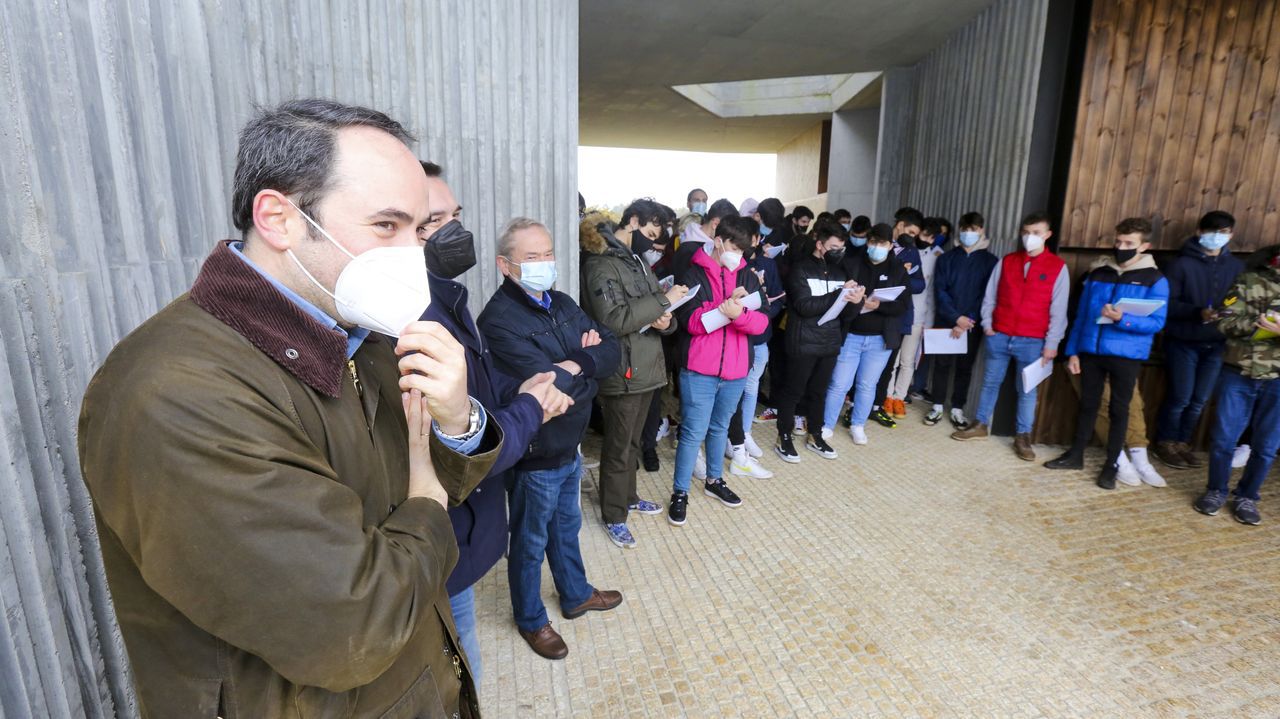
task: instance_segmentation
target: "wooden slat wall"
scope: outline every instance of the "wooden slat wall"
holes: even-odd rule
[[[1277,209],[1280,177],[1280,0],[1097,0],[1093,5],[1060,241],[1062,247],[1109,247],[1114,225],[1125,216],[1149,216],[1156,228],[1155,247],[1172,249],[1193,232],[1200,215],[1217,208],[1230,212],[1238,218],[1236,250],[1249,250],[1280,241],[1280,213]]]

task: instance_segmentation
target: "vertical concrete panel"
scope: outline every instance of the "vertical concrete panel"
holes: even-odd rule
[[[0,717],[129,717],[137,714],[125,651],[112,611],[88,495],[79,476],[74,429],[84,386],[116,341],[188,287],[213,242],[233,235],[228,207],[237,133],[254,109],[295,97],[317,95],[382,108],[418,136],[417,153],[443,165],[479,243],[480,266],[467,275],[476,312],[499,284],[494,248],[501,225],[518,214],[544,220],[555,236],[565,291],[577,293],[576,193],[578,5],[571,0],[471,0],[277,3],[270,0],[91,0],[77,3],[0,3],[0,165],[0,431],[0,576]]]
[[[879,108],[841,111],[833,114],[828,183],[828,208],[832,210],[843,208],[848,210],[855,216],[863,214],[870,216],[874,213],[876,160],[879,130]]]

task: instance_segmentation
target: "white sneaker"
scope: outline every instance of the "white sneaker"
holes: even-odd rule
[[[850,435],[855,445],[866,445],[868,441],[864,426],[858,425],[850,427]]]
[[[1235,449],[1233,455],[1231,465],[1233,469],[1243,468],[1247,465],[1251,455],[1251,450],[1250,446],[1246,444],[1242,444]]]
[[[764,454],[763,450],[759,447],[750,434],[745,434],[745,447],[749,456],[755,458],[761,458]]]
[[[832,429],[828,427],[824,426],[821,430],[821,436],[824,441],[828,441],[832,438],[834,433]]]
[[[1166,487],[1167,483],[1150,462],[1134,462],[1133,466],[1143,483],[1153,487]]]
[[[731,461],[729,470],[731,475],[759,479],[768,479],[773,477],[774,473],[763,467],[759,461],[748,454],[745,448],[735,453]]]
[[[725,449],[725,459],[732,459],[736,451],[745,445],[735,446],[732,445],[728,442],[726,442]]]
[[[660,440],[667,437],[670,433],[670,421],[665,417],[663,417],[657,432],[656,440]]]
[[[1129,486],[1139,486],[1142,481],[1137,470],[1131,462],[1127,454],[1122,450],[1117,461],[1117,473],[1116,480]]]
[[[704,453],[702,448],[699,448],[693,472],[694,477],[701,480],[705,480],[707,475],[706,470],[706,462]]]
[[[805,418],[801,417],[796,417],[794,421],[794,434],[802,435],[807,433],[807,422]]]
[[[579,457],[582,459],[582,469],[594,469],[600,467],[600,461],[597,459],[592,459],[588,458],[583,454],[581,445],[579,445],[578,450]]]

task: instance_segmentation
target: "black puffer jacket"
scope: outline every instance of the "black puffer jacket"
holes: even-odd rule
[[[786,353],[791,356],[832,356],[838,354],[844,339],[843,323],[855,316],[862,304],[848,305],[839,318],[819,326],[819,320],[838,298],[848,277],[842,264],[832,264],[811,255],[798,259],[793,265],[787,281],[787,308]]]

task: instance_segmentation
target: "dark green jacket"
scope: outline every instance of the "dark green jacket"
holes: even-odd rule
[[[1245,377],[1256,379],[1280,379],[1280,337],[1255,341],[1253,337],[1257,331],[1256,323],[1259,317],[1270,310],[1280,316],[1280,244],[1259,250],[1251,257],[1244,272],[1238,277],[1222,303],[1223,316],[1217,323],[1219,329],[1227,339],[1224,362],[1238,368]]]
[[[666,385],[665,366],[661,336],[676,331],[675,318],[664,332],[650,329],[643,333],[639,331],[661,317],[669,305],[656,277],[643,261],[611,237],[603,236],[592,224],[584,222],[580,234],[581,290],[582,307],[593,319],[609,328],[620,341],[621,361],[615,374],[600,380],[599,394],[606,396],[644,393]]]

